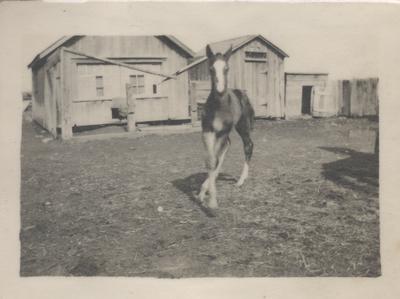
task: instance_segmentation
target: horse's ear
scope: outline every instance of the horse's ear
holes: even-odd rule
[[[214,54],[211,49],[209,45],[206,46],[206,52],[207,56],[211,62],[212,59],[213,61],[214,55]]]
[[[230,57],[232,53],[233,48],[232,45],[231,45],[229,49],[228,49],[224,55],[224,56],[227,61]]]

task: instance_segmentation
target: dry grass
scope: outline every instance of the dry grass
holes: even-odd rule
[[[378,157],[372,153],[374,140],[368,137],[371,128],[377,128],[377,123],[363,119],[316,119],[297,121],[258,121],[254,134],[255,150],[249,179],[241,189],[232,185],[240,173],[243,159],[242,146],[235,134],[218,183],[220,209],[216,217],[208,217],[192,198],[205,177],[202,146],[199,133],[164,136],[149,136],[137,139],[121,138],[97,141],[63,143],[56,141],[42,143],[43,133],[30,123],[24,122],[22,149],[22,184],[21,275],[82,275],[180,277],[235,276],[380,276],[378,193]]]

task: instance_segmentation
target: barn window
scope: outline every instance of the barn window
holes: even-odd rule
[[[104,96],[104,89],[103,80],[103,76],[96,76],[96,94],[99,98],[100,97]]]
[[[134,94],[143,94],[145,91],[145,84],[144,75],[130,75],[130,83],[132,86],[132,87]]]
[[[245,54],[245,60],[248,61],[266,61],[267,59],[267,54],[266,52],[254,51],[246,51]]]

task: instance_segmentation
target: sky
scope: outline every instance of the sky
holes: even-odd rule
[[[172,34],[196,52],[208,43],[248,34],[261,34],[290,55],[285,62],[285,72],[328,72],[331,78],[377,77],[379,75],[380,35],[384,27],[379,12],[387,11],[385,7],[370,5],[361,5],[281,4],[254,4],[238,3],[210,4],[199,3],[159,4],[146,5],[133,4],[108,6],[100,5],[79,8],[79,5],[69,6],[55,6],[47,10],[38,10],[34,8],[27,12],[37,23],[23,34],[22,61],[21,69],[22,75],[22,88],[29,91],[31,87],[31,76],[27,66],[34,56],[63,35],[80,34],[115,35]],[[389,17],[388,22],[392,21]]]

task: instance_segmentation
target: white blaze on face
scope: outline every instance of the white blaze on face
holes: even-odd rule
[[[223,92],[225,88],[225,81],[224,70],[226,66],[226,62],[222,60],[218,60],[213,64],[213,68],[214,66],[217,82],[217,83],[216,87],[218,92]]]

